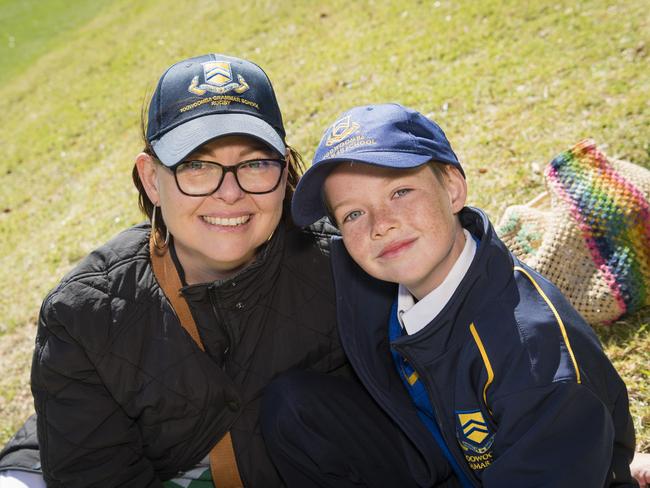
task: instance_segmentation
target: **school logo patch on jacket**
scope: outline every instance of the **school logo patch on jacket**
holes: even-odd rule
[[[456,411],[457,424],[456,431],[458,440],[470,468],[475,471],[481,471],[490,465],[493,460],[493,454],[491,449],[494,441],[494,433],[490,431],[482,413],[479,409],[474,410]]]

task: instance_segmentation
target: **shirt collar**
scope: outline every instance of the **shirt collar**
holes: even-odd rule
[[[467,230],[463,229],[465,240],[464,248],[447,276],[440,285],[416,303],[414,298],[405,286],[399,284],[398,297],[398,316],[401,324],[408,334],[413,334],[421,330],[437,316],[450,299],[467,272],[471,264],[477,248],[475,240]]]

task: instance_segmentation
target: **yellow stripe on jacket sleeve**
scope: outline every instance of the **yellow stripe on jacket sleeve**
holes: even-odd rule
[[[483,391],[483,395],[484,403],[488,409],[492,413],[487,403],[486,393],[489,386],[492,382],[494,378],[494,373],[486,351],[481,339],[475,327],[474,323],[470,323],[470,331],[479,350],[485,366],[487,373],[487,380],[484,386]]]
[[[576,379],[577,383],[581,383],[580,371],[579,371],[576,359],[571,346],[565,327],[561,318],[555,307],[539,285],[527,271],[521,267],[515,265],[514,270],[519,271],[525,275],[531,282],[533,284],[540,295],[545,301],[553,313],[558,324],[576,373]]]

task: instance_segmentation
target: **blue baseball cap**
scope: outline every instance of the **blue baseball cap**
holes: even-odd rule
[[[434,122],[416,111],[394,103],[355,107],[344,113],[327,129],[316,150],[311,167],[305,173],[300,180],[292,197],[292,216],[295,223],[301,226],[309,225],[328,214],[323,198],[322,191],[324,180],[339,162],[359,162],[383,167],[407,169],[414,168],[431,161],[454,166],[465,176],[464,172],[442,129]]]
[[[146,137],[159,160],[168,167],[173,166],[203,144],[215,138],[227,135],[242,135],[251,136],[263,142],[282,155],[286,152],[284,127],[280,110],[271,82],[264,71],[257,65],[244,59],[218,54],[207,54],[178,62],[169,68],[161,77],[150,102]]]

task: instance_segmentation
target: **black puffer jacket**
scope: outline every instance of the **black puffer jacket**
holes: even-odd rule
[[[152,487],[199,462],[226,431],[230,430],[242,479],[247,487],[282,486],[265,450],[258,423],[259,406],[265,385],[279,373],[294,368],[333,372],[346,366],[336,331],[334,294],[328,258],[318,247],[313,235],[281,226],[254,263],[229,281],[183,287],[208,354],[202,352],[182,327],[154,278],[148,253],[149,225],[140,225],[127,230],[83,260],[43,302],[32,369],[32,387],[37,412],[41,460],[48,486]]]

